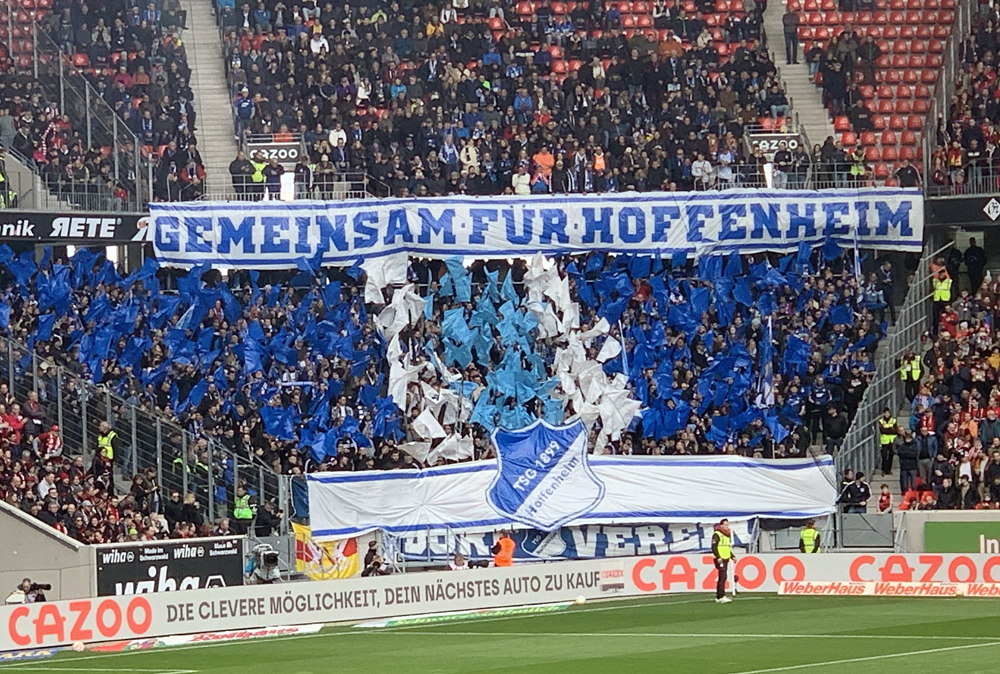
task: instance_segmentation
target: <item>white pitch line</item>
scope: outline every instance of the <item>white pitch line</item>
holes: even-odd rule
[[[895,640],[951,640],[974,641],[990,641],[990,645],[996,641],[996,637],[891,635],[822,634],[772,634],[728,633],[664,633],[642,632],[618,633],[596,632],[500,632],[413,631],[408,629],[407,634],[454,636],[469,636],[522,637],[644,637],[669,638],[714,638],[753,639],[845,639]],[[390,630],[380,630],[385,633]]]
[[[41,671],[67,671],[112,672],[128,672],[148,674],[196,674],[197,670],[180,669],[176,670],[152,669],[140,669],[132,668],[128,669],[114,668],[87,668],[83,670],[77,667],[65,667],[40,666],[31,668],[34,670]]]
[[[481,623],[521,619],[542,616],[564,616],[585,613],[621,610],[650,606],[669,605],[667,606],[711,602],[715,600],[702,598],[679,601],[646,602],[638,604],[633,604],[597,607],[580,609],[576,608],[566,611],[541,614],[530,614],[481,618],[471,616],[466,620],[455,620],[439,623],[446,624]],[[404,625],[382,628],[372,628],[369,632],[399,631],[403,630],[424,629],[431,625],[425,623],[417,625]],[[778,597],[754,596],[740,598],[740,602],[757,600],[774,599]]]
[[[1000,640],[987,643],[972,644],[915,651],[854,658],[803,664],[738,672],[733,674],[766,674],[812,668],[881,660],[946,652],[961,650],[994,646],[1000,646]]]

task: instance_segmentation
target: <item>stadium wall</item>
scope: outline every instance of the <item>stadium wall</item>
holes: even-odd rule
[[[912,553],[925,552],[927,548],[925,541],[925,532],[927,523],[931,522],[944,524],[951,523],[973,523],[981,525],[983,533],[995,540],[1000,536],[1000,515],[995,511],[915,511],[897,511],[894,515],[894,527],[897,532],[903,531],[902,536],[897,535],[900,544],[900,548]],[[975,549],[968,549],[967,552],[975,552]]]
[[[716,582],[711,554],[559,562],[509,567],[423,573],[294,584],[237,587],[52,602],[0,608],[0,651],[88,642],[143,640],[170,635],[363,620],[565,602],[676,593],[709,593]],[[1000,555],[912,555],[863,553],[847,554],[741,556],[734,569],[743,590],[800,594],[911,594],[915,596],[942,596],[938,586],[950,585],[955,594],[993,592],[1000,597]]]
[[[52,590],[46,593],[49,600],[72,599],[93,596],[96,592],[93,550],[13,507],[5,503],[0,502],[0,567],[0,591],[5,598],[26,576],[34,582],[52,585]]]

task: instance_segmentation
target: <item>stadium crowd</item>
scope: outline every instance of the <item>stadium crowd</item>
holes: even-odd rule
[[[194,199],[203,191],[205,172],[194,134],[196,121],[185,48],[180,37],[186,16],[177,0],[139,6],[143,3],[88,3],[77,0],[55,0],[51,12],[38,21],[39,58],[54,58],[45,45],[60,50],[93,88],[93,95],[103,100],[124,127],[131,130],[154,166],[154,201]],[[86,200],[89,208],[116,210],[129,198],[126,190],[134,189],[132,178],[137,174],[135,145],[110,138],[111,121],[94,108],[95,118],[101,118],[107,129],[96,126],[89,135],[85,126],[89,118],[80,109],[59,110],[59,74],[41,74],[46,86],[25,73],[26,66],[8,58],[0,75],[0,141],[6,150],[12,150],[41,175],[52,192],[64,195],[102,195],[106,201]]]
[[[911,391],[911,416],[895,441],[894,452],[899,458],[900,486],[904,494],[904,506],[917,508],[962,509],[1000,508],[1000,388],[997,384],[1000,367],[1000,344],[993,329],[996,303],[1000,296],[1000,280],[984,277],[985,252],[973,241],[964,256],[953,247],[948,257],[935,260],[933,269],[940,281],[953,281],[955,285],[936,283],[936,290],[946,285],[955,290],[951,298],[936,294],[939,314],[935,321],[936,330],[928,335],[922,352],[914,356],[920,363],[919,387]],[[959,269],[964,257],[971,287],[958,291]],[[891,455],[882,472],[892,472]]]
[[[685,8],[660,1],[631,10],[649,21],[646,29],[625,28],[619,3],[590,2],[454,2],[416,6],[411,3],[370,3],[366,6],[305,3],[289,7],[277,0],[248,3],[218,0],[218,17],[224,29],[228,73],[233,90],[237,135],[301,133],[309,153],[294,169],[300,194],[326,195],[341,173],[366,172],[388,186],[392,195],[507,194],[682,190],[765,185],[763,152],[744,153],[741,140],[748,124],[780,126],[789,106],[767,51],[761,46],[760,5],[748,0],[745,12],[717,13],[713,2]],[[775,177],[778,187],[804,184],[809,157],[803,152]],[[239,157],[231,167],[235,189],[242,191],[255,173],[251,158]]]
[[[839,248],[830,243],[811,255],[807,247],[770,264],[763,258],[703,258],[697,265],[681,256],[670,260],[596,254],[555,260],[475,263],[467,271],[460,262],[413,260],[401,280],[377,279],[386,269],[314,270],[304,260],[297,275],[272,273],[272,285],[262,284],[256,272],[223,276],[205,268],[175,279],[180,295],[160,290],[169,275],[152,261],[123,279],[104,258],[81,249],[72,260],[34,261],[2,253],[0,330],[85,379],[105,385],[139,407],[174,418],[195,434],[283,472],[402,468],[493,456],[487,433],[497,425],[518,428],[540,417],[556,424],[579,415],[591,430],[591,452],[624,454],[691,454],[724,453],[769,457],[801,456],[812,442],[833,451],[842,439],[874,368],[871,357],[884,330],[884,295],[893,291],[889,267],[861,284],[843,264]],[[0,445],[11,452],[2,480],[9,491],[16,460],[42,478],[47,421],[17,431],[5,420]],[[226,465],[205,466],[205,445],[200,443],[174,462],[226,474]],[[78,486],[89,490],[87,470],[98,480],[100,471],[84,465]],[[4,419],[26,413],[7,408]]]
[[[939,117],[935,151],[932,155],[932,183],[939,191],[959,194],[995,191],[998,186],[998,162],[1000,158],[995,152],[998,139],[996,123],[1000,116],[1000,88],[997,83],[997,48],[1000,37],[1000,16],[996,8],[986,6],[987,10],[974,15],[972,30],[961,43],[955,92],[950,101],[947,120]]]

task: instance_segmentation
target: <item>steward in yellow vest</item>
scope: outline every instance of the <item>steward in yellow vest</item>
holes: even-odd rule
[[[232,516],[234,531],[239,534],[246,534],[255,516],[254,507],[251,503],[251,496],[245,491],[247,490],[241,485],[237,487]]]
[[[799,549],[804,554],[812,554],[820,552],[820,534],[815,527],[815,520],[809,520],[804,528],[801,530],[800,535]]]
[[[717,572],[716,603],[728,603],[732,601],[725,593],[729,561],[734,561],[735,557],[733,552],[732,537],[728,519],[722,519],[716,527],[712,537],[712,551]]]

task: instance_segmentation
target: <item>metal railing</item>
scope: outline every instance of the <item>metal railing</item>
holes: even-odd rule
[[[230,451],[211,438],[191,432],[152,409],[140,389],[126,400],[101,384],[95,385],[82,375],[43,357],[24,345],[0,335],[0,382],[5,382],[17,401],[23,404],[32,392],[37,394],[43,409],[43,429],[58,423],[67,454],[82,456],[88,470],[93,460],[100,423],[106,420],[118,435],[120,456],[115,456],[115,466],[125,484],[140,472],[153,471],[164,501],[171,491],[194,495],[207,519],[213,522],[230,512],[236,485],[241,483],[258,496],[260,504],[273,498],[285,513],[281,532],[286,534],[290,502],[289,476],[278,474],[251,455]]]
[[[78,131],[86,144],[86,148],[108,148],[111,171],[108,177],[125,190],[126,196],[121,211],[142,212],[152,196],[152,174],[148,160],[143,154],[141,145],[128,125],[107,103],[38,22],[33,22],[31,26],[32,48],[31,66],[17,68],[20,73],[32,76],[38,83],[47,101],[58,106],[58,112],[69,117],[74,130]],[[113,193],[100,176],[93,176],[89,184],[60,190],[56,201],[69,201],[84,209],[105,210],[111,208],[108,204],[94,205]],[[31,161],[27,164],[37,171],[38,167]]]
[[[7,208],[17,208],[58,211],[65,210],[81,210],[107,212],[119,212],[128,210],[130,200],[119,196],[109,186],[96,182],[75,182],[67,180],[59,180],[40,171],[33,161],[21,156],[15,151],[9,150],[4,162],[4,168],[12,168],[13,160],[19,162],[25,170],[4,171],[7,193],[3,202]]]
[[[382,198],[390,196],[389,186],[364,173],[356,172],[331,174],[325,181],[315,178],[311,187],[296,183],[294,191],[294,199],[308,199],[337,200]],[[279,195],[268,192],[262,183],[249,183],[239,188],[232,184],[227,189],[208,192],[200,197],[198,201],[241,201],[252,202],[278,199]]]
[[[926,176],[925,197],[945,197],[969,195],[1000,193],[1000,167],[993,164],[993,158],[989,157],[975,162],[969,162],[959,169],[950,170],[946,167],[940,167],[947,179],[943,185],[933,181],[933,173]]]
[[[887,406],[895,415],[906,400],[899,375],[897,363],[908,348],[918,344],[921,336],[930,327],[932,290],[929,266],[931,261],[945,252],[954,243],[950,243],[937,251],[924,253],[910,282],[905,301],[897,316],[896,322],[876,354],[876,368],[875,375],[865,393],[839,452],[835,456],[835,463],[839,475],[847,468],[872,475],[879,461],[879,450],[876,431],[876,421]]]
[[[923,135],[923,158],[925,195],[929,197],[951,196],[937,189],[931,190],[933,186],[931,179],[934,170],[932,157],[937,141],[939,118],[947,118],[950,100],[956,89],[956,81],[960,61],[959,54],[960,47],[965,37],[971,30],[974,7],[977,3],[972,0],[957,0],[955,10],[955,19],[942,56],[942,64],[939,77],[934,89],[929,112],[925,120]]]

